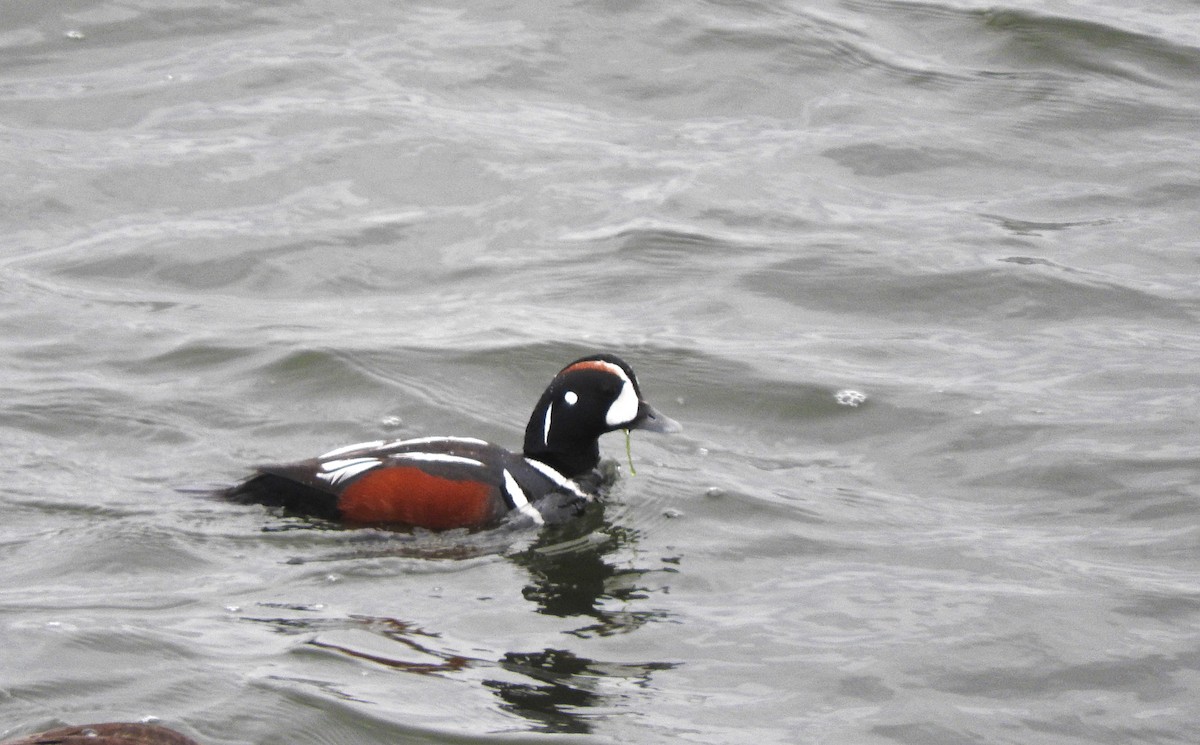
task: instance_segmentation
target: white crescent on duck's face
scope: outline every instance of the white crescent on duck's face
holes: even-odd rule
[[[605,420],[607,425],[616,428],[633,422],[639,411],[639,398],[632,382],[619,367],[613,365],[614,372],[623,380],[621,391],[617,398],[610,406],[606,414]]]

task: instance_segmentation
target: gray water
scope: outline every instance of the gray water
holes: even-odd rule
[[[0,737],[66,723],[153,718],[208,743],[688,742],[693,743],[1195,743],[1200,735],[1200,457],[1197,433],[1200,354],[1200,10],[1195,3],[1056,2],[576,3],[226,2],[9,0],[0,15]],[[252,463],[297,459],[376,437],[465,433],[517,447],[531,406],[559,366],[593,349],[619,353],[636,367],[649,400],[686,426],[679,436],[634,435],[631,475],[619,434],[601,443],[623,473],[604,511],[556,533],[471,535],[341,530],[203,494],[244,476]]]

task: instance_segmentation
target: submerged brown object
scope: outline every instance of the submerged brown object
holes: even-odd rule
[[[3,741],[0,745],[200,745],[196,741],[168,728],[153,724],[115,722],[62,727],[26,736],[19,739]]]

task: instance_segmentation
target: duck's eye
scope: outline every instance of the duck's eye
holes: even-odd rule
[[[563,397],[563,401],[568,405],[572,406],[577,403],[578,399],[578,395],[573,391],[568,390],[564,393]]]

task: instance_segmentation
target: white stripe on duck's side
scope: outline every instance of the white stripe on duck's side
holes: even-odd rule
[[[530,518],[538,525],[544,525],[544,519],[540,512],[530,504],[526,496],[521,488],[508,469],[504,469],[503,473],[505,485],[505,489],[511,501],[515,508]]]
[[[381,465],[381,461],[377,458],[371,457],[356,458],[326,461],[321,464],[321,472],[316,474],[317,478],[327,481],[330,485],[335,485],[344,480]]]
[[[472,437],[452,436],[428,436],[422,437],[398,440],[392,441],[383,447],[387,448],[437,443],[456,444],[481,445],[480,446],[489,444],[484,440]]]
[[[475,459],[466,457],[447,454],[422,452],[403,452],[391,454],[387,456],[390,460],[397,460],[401,459],[426,462],[447,463],[465,465],[482,468],[484,467],[484,463]]]
[[[337,448],[322,455],[318,459],[323,460],[363,450],[384,450],[410,446],[425,445],[437,443],[486,446],[487,442],[478,438],[449,436],[430,436],[416,438],[396,440],[378,440],[353,444]]]

